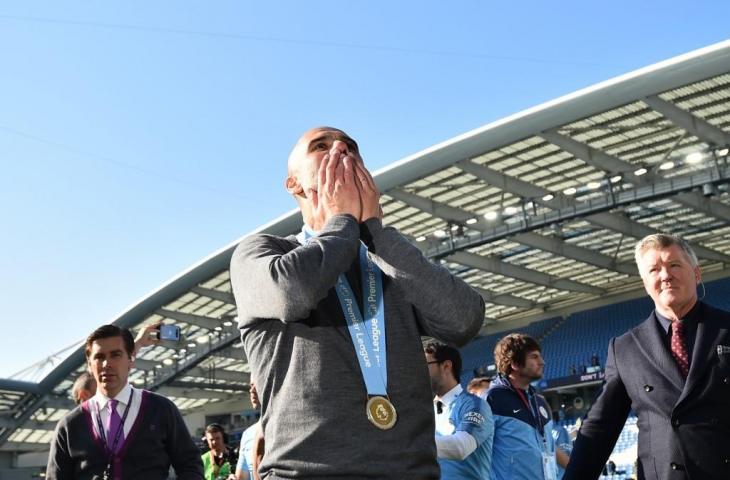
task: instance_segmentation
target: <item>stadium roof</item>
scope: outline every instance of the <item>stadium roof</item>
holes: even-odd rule
[[[730,143],[730,40],[683,55],[571,94],[464,134],[402,160],[378,172],[375,177],[381,191],[386,223],[397,228],[435,261],[441,262],[480,291],[487,303],[485,330],[573,311],[642,291],[633,260],[633,245],[638,238],[659,231],[683,234],[693,244],[707,278],[730,276],[730,172],[728,150]],[[227,268],[237,241],[201,261],[128,309],[113,322],[131,328],[161,320],[182,326],[184,342],[151,348],[141,353],[130,381],[170,396],[184,412],[217,401],[235,398],[248,389],[249,371],[235,325],[236,311]],[[0,379],[0,449],[22,451],[47,449],[55,422],[72,407],[69,393],[73,378],[84,369],[83,351],[80,347],[38,383]],[[302,222],[298,211],[294,211],[256,230],[281,235],[297,232]]]

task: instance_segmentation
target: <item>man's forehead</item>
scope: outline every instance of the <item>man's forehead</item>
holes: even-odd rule
[[[682,259],[689,260],[688,256],[684,250],[677,245],[671,245],[666,247],[650,248],[646,249],[640,257],[644,260],[649,261],[657,259]]]
[[[114,337],[108,337],[100,339],[94,340],[91,344],[91,351],[97,352],[98,351],[112,351],[122,349],[124,349],[124,342],[122,337],[116,336]]]
[[[343,131],[336,128],[328,127],[316,127],[305,132],[297,143],[305,145],[315,140],[325,139],[332,140],[344,140],[355,141],[348,134]]]

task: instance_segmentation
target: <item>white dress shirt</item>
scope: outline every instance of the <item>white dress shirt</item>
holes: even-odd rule
[[[127,438],[140,410],[142,391],[128,384],[114,397],[118,402],[116,407],[120,418],[122,418],[130,397],[130,392],[133,392],[132,400],[127,417],[124,422],[124,436]],[[103,394],[98,388],[96,394],[89,401],[92,418],[94,431],[97,436],[101,437],[98,427],[97,413],[100,416],[107,440],[109,435],[107,430],[109,418],[109,409],[107,405],[111,399]]]

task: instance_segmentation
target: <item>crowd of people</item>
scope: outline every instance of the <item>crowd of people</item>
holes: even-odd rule
[[[428,260],[410,241],[392,228],[383,226],[379,192],[360,155],[357,143],[340,129],[321,127],[309,130],[298,140],[289,157],[285,188],[296,198],[305,223],[297,236],[252,235],[244,240],[233,253],[230,270],[243,344],[252,369],[251,403],[261,411],[261,420],[243,433],[238,463],[226,455],[226,436],[221,425],[209,425],[205,432],[209,451],[200,456],[175,404],[158,394],[134,388],[126,381],[136,352],[131,332],[108,324],[89,335],[85,349],[90,378],[79,379],[74,391],[80,405],[59,421],[49,456],[47,478],[165,479],[171,467],[179,479],[353,479],[376,478],[534,480],[582,480],[599,478],[631,409],[637,414],[639,430],[638,479],[716,480],[730,478],[730,455],[724,441],[730,431],[730,315],[698,300],[696,286],[701,280],[699,264],[690,246],[681,237],[659,234],[646,237],[636,246],[636,262],[646,290],[656,307],[644,323],[610,342],[602,390],[582,423],[574,448],[554,424],[550,406],[532,385],[543,376],[545,361],[538,341],[520,333],[505,334],[493,352],[498,374],[493,378],[477,377],[462,389],[460,347],[472,339],[482,327],[485,305],[481,295],[447,269]],[[436,340],[423,345],[424,335]]]

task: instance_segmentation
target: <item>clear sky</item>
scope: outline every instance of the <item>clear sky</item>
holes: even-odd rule
[[[295,206],[283,189],[287,152],[303,130],[322,123],[344,129],[359,141],[365,161],[373,170],[489,122],[589,85],[728,38],[729,1],[712,1],[451,1],[162,1],[25,1],[0,3],[0,377],[10,375],[84,338],[94,327],[110,321],[127,306],[200,259]]]

